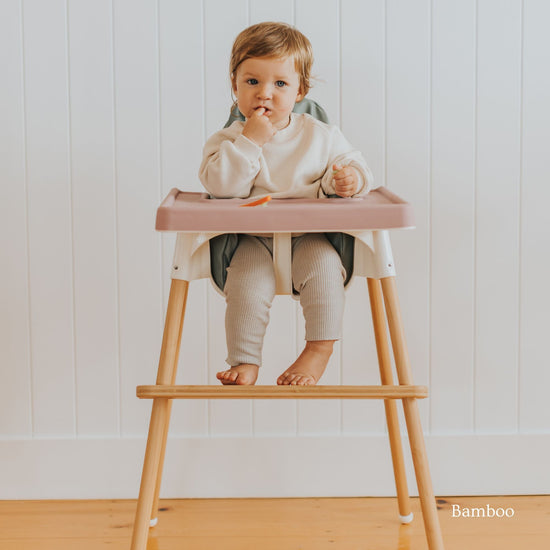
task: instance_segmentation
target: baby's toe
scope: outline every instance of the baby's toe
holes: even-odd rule
[[[292,385],[301,385],[302,375],[298,374],[295,374],[291,376],[290,383]]]
[[[280,385],[285,385],[288,383],[287,378],[288,378],[288,374],[284,373],[282,375],[281,374],[277,380],[277,384]]]
[[[311,375],[299,375],[296,381],[297,386],[298,385],[313,385],[316,383]]]

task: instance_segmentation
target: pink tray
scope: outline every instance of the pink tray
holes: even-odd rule
[[[238,207],[255,199],[210,199],[206,193],[183,192],[173,188],[157,210],[156,229],[160,231],[244,233],[251,232],[309,232],[332,231],[354,231],[414,227],[414,220],[411,205],[383,187],[372,191],[364,198],[286,199],[273,199],[264,207],[260,206],[243,208]]]

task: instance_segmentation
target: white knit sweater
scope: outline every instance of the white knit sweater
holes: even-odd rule
[[[337,127],[320,122],[309,115],[292,113],[289,126],[277,132],[262,148],[241,134],[245,123],[237,120],[230,127],[217,132],[209,138],[204,147],[199,176],[202,184],[214,198],[245,198],[270,194],[274,198],[318,198],[335,193],[332,170],[333,164],[348,165],[357,170],[359,182],[357,195],[366,194],[372,188],[373,176],[361,153],[353,148]]]

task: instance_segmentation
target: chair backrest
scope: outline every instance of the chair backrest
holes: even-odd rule
[[[293,112],[298,113],[304,113],[309,114],[315,118],[325,123],[329,123],[328,117],[324,109],[317,103],[313,100],[305,97],[301,102],[296,103],[293,109]],[[229,117],[224,127],[225,128],[229,127],[234,121],[238,120],[245,121],[245,117],[239,110],[237,105],[235,104],[232,109]]]

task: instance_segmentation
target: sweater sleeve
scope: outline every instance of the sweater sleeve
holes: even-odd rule
[[[235,128],[236,122],[232,127],[217,132],[207,140],[203,150],[203,157],[199,172],[200,181],[209,193],[216,198],[245,198],[249,196],[256,177],[260,169],[260,162],[261,148],[250,140],[241,134],[240,129]]]
[[[354,149],[346,139],[338,128],[332,126],[330,149],[328,163],[324,174],[321,180],[321,186],[322,190],[325,195],[331,195],[335,194],[335,189],[332,170],[333,164],[338,164],[354,168],[358,176],[358,189],[354,196],[362,196],[367,194],[373,187],[373,175],[360,151]]]

